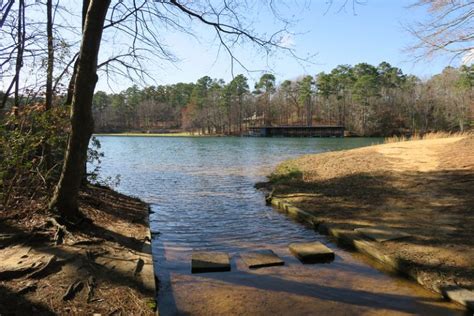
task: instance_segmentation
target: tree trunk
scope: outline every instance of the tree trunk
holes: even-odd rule
[[[310,127],[312,126],[312,104],[311,97],[310,95],[307,101],[307,126]]]
[[[54,58],[53,35],[52,0],[47,0],[46,7],[47,5],[47,50],[48,52],[47,67],[46,92],[45,99],[46,104],[45,105],[46,109],[48,110],[52,107],[53,87],[53,76]]]
[[[239,96],[239,110],[238,108],[239,114],[238,112],[239,118],[239,131],[241,137],[242,134],[242,105],[243,101],[242,100],[242,96]]]
[[[77,58],[74,64],[73,71],[71,78],[69,82],[67,91],[65,104],[68,105],[72,104],[72,99],[74,91],[74,85],[78,66],[79,58]],[[82,33],[83,35],[86,18],[88,8],[91,0],[83,0],[82,11]]]
[[[47,22],[46,26],[47,30],[47,52],[48,50],[47,69],[46,90],[45,97],[45,109],[49,111],[52,107],[53,93],[53,81],[54,59],[53,26],[52,0],[47,0],[46,4],[47,8]],[[46,166],[46,170],[50,170],[52,168],[51,149],[47,139],[44,143],[44,154]]]
[[[91,0],[88,7],[83,30],[81,47],[78,59],[78,66],[75,80],[71,106],[71,130],[64,163],[60,179],[57,185],[52,199],[50,203],[50,208],[58,211],[61,216],[69,218],[75,218],[78,214],[78,194],[84,172],[83,167],[86,162],[88,145],[93,131],[92,102],[95,87],[97,80],[97,62],[104,23],[110,0]]]
[[[14,97],[14,105],[19,108],[20,100],[19,92],[20,84],[20,72],[23,65],[23,55],[25,46],[25,5],[24,0],[19,0],[18,23],[18,49],[16,63],[15,68],[16,66],[16,72],[14,80],[15,80]]]

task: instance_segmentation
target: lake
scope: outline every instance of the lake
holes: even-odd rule
[[[280,161],[305,154],[347,149],[379,143],[383,139],[369,138],[249,138],[225,137],[144,137],[99,136],[105,156],[102,160],[101,177],[114,177],[119,173],[121,180],[117,190],[123,193],[139,197],[151,205],[150,226],[154,234],[152,244],[155,272],[159,279],[158,306],[161,315],[190,314],[194,315],[261,314],[291,315],[310,314],[409,314],[452,315],[457,306],[442,301],[436,296],[412,282],[381,272],[377,264],[357,254],[339,248],[324,236],[320,236],[311,228],[296,222],[265,205],[264,194],[253,187],[256,182],[263,181]],[[303,265],[287,250],[288,243],[299,241],[320,241],[336,251],[336,260],[329,264]],[[213,250],[229,252],[232,257],[232,272],[191,274],[190,259],[193,250]],[[249,270],[239,257],[239,253],[270,248],[285,261],[285,266]]]

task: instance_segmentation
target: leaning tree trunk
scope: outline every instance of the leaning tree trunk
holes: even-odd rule
[[[74,81],[74,89],[71,106],[71,132],[67,148],[61,176],[57,185],[52,199],[50,203],[50,208],[57,211],[63,217],[75,218],[78,213],[78,194],[84,172],[83,167],[87,158],[87,152],[89,141],[93,131],[92,102],[95,87],[97,80],[97,64],[98,56],[105,18],[111,0],[90,0],[84,23],[76,77]]]

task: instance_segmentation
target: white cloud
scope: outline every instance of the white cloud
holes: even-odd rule
[[[474,49],[471,49],[465,53],[462,58],[462,64],[467,66],[474,63]]]

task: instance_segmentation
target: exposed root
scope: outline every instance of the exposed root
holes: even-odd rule
[[[88,279],[87,284],[88,290],[87,299],[87,303],[91,303],[94,295],[94,291],[96,286],[96,282],[94,277],[92,276],[91,275]]]
[[[46,262],[37,270],[28,275],[28,278],[38,278],[42,277],[47,274],[49,268],[55,263],[57,258],[54,255],[50,257],[47,262]]]
[[[76,241],[76,240],[73,235],[66,227],[66,225],[62,225],[53,217],[47,218],[47,222],[51,224],[57,228],[54,238],[55,244],[58,245],[63,243],[64,241],[64,237],[67,236],[71,238],[72,240]]]
[[[74,298],[76,294],[82,290],[84,286],[84,284],[82,281],[78,280],[77,280],[71,284],[66,291],[62,299],[65,301],[70,300]]]

